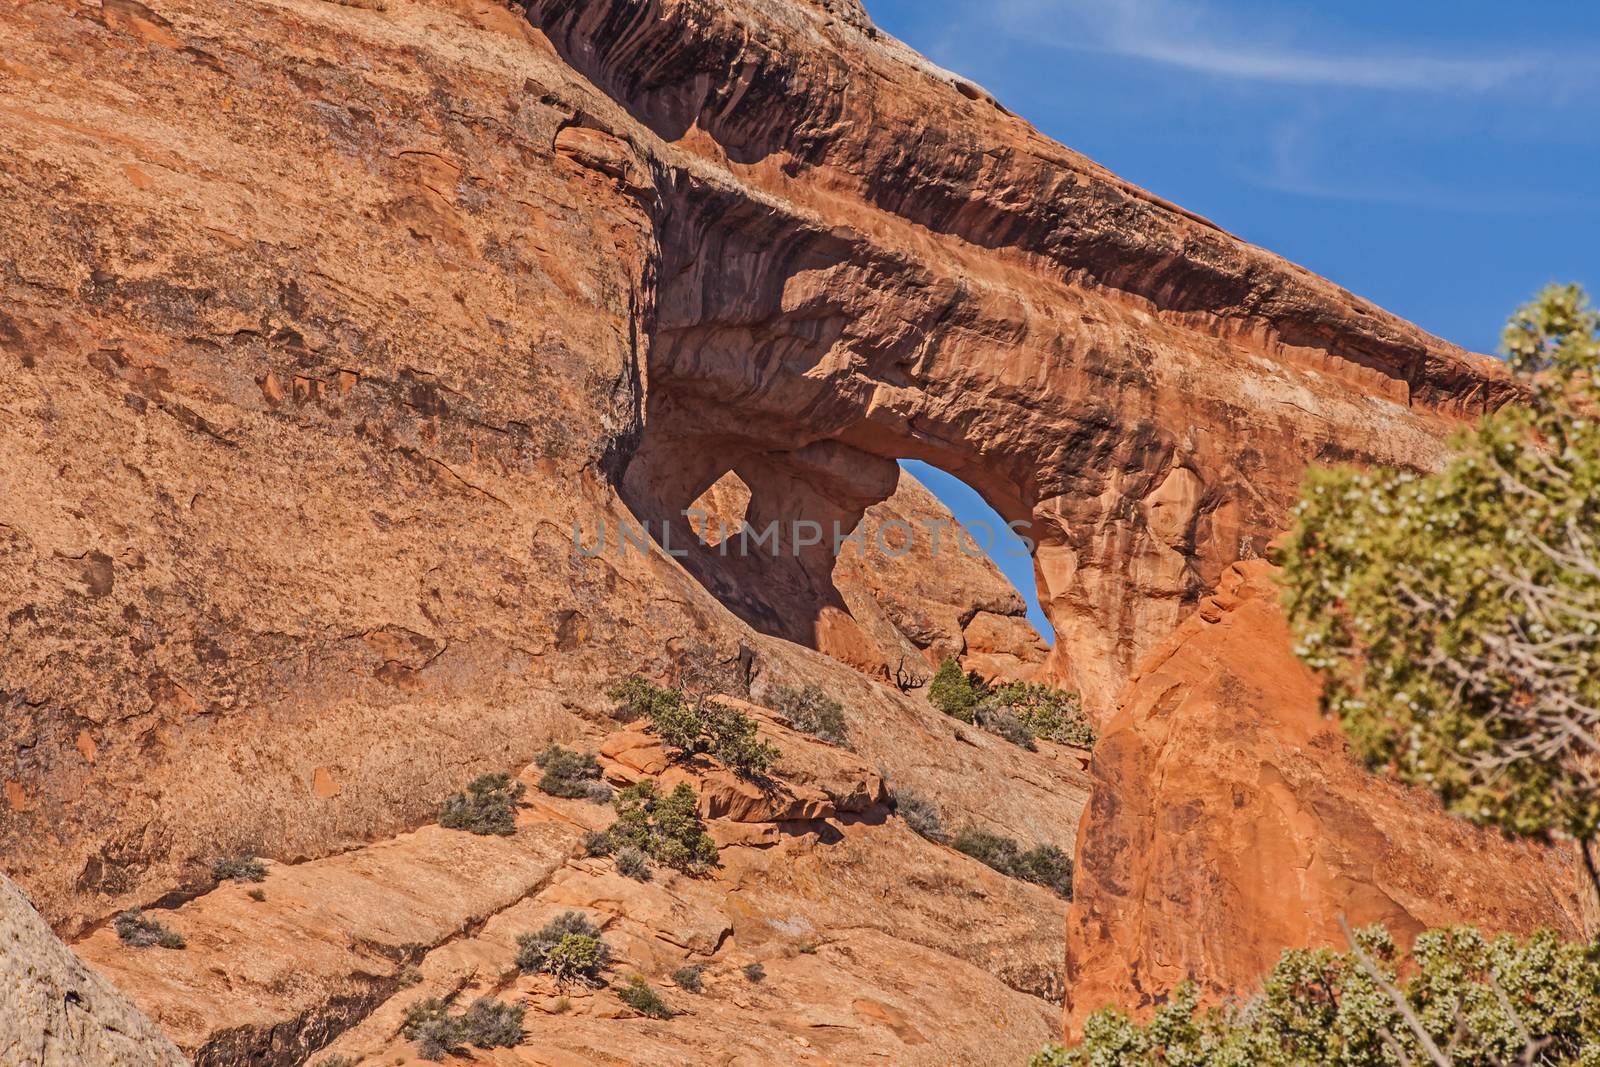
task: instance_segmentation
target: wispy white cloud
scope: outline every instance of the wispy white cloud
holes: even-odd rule
[[[1415,51],[1375,48],[1355,51],[1297,43],[1308,35],[1304,29],[1285,24],[1243,26],[1232,23],[1202,3],[1171,0],[1001,0],[996,11],[1011,33],[1036,39],[1043,35],[1054,45],[1075,50],[1117,55],[1218,78],[1285,85],[1338,87],[1350,89],[1450,92],[1495,90],[1539,69],[1535,57],[1516,55],[1447,56]]]
[[[1359,165],[1353,167],[1328,149],[1321,121],[1314,117],[1305,115],[1273,123],[1267,130],[1263,163],[1243,168],[1240,177],[1256,187],[1301,197],[1400,206],[1474,216],[1530,216],[1585,207],[1584,200],[1522,189],[1514,196],[1507,196],[1504,189],[1474,189],[1438,182],[1401,168],[1398,172],[1376,173]]]

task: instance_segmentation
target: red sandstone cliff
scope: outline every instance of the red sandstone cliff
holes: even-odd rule
[[[483,0],[58,0],[0,11],[0,559],[2,862],[62,932],[91,932],[116,908],[202,892],[210,858],[246,848],[295,867],[416,829],[466,777],[523,766],[550,740],[603,734],[606,684],[623,673],[711,676],[726,693],[818,681],[845,701],[860,755],[947,812],[1031,840],[1080,841],[1082,894],[1070,928],[1075,1011],[1185,975],[1233,988],[1283,943],[1326,937],[1332,911],[1514,927],[1571,920],[1559,863],[1446,824],[1417,795],[1371,781],[1345,759],[1257,597],[1248,640],[1215,647],[1183,619],[1278,530],[1306,463],[1339,459],[1427,466],[1455,422],[1511,394],[1501,371],[1054,145],[986,95],[877,33],[852,0],[535,0],[525,10]],[[1039,656],[993,571],[867,566],[816,548],[768,566],[724,566],[709,555],[575,553],[573,525],[669,522],[732,474],[748,519],[840,523],[933,505],[897,492],[896,460],[911,456],[958,474],[1039,542],[1034,569],[1058,641],[1047,669],[1083,691],[1104,725],[1091,819],[1079,830],[1087,783],[1074,760],[963,731],[886,682],[907,655],[962,651],[1021,673]],[[261,1032],[312,1041],[322,1016],[293,997],[262,1015]],[[933,907],[918,950],[957,959],[957,911]],[[1148,656],[1175,640],[1174,685],[1153,694]],[[911,999],[857,1023],[913,1034]],[[1423,872],[1470,870],[1455,895],[1427,894]],[[1217,900],[1263,922],[1215,925]],[[1518,863],[1528,891],[1508,894],[1496,873]],[[226,1017],[184,1023],[204,1043]],[[964,972],[962,997],[984,997],[984,978]]]

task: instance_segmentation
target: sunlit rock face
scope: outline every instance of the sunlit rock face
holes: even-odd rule
[[[1415,860],[1496,871],[1527,853],[1495,840],[1442,834],[1417,795],[1375,784],[1302,721],[1311,707],[1274,628],[1259,629],[1266,694],[1185,719],[1180,742],[1152,747],[1140,664],[1281,528],[1306,463],[1322,460],[1432,465],[1448,429],[1512,395],[1504,373],[1051,143],[984,93],[882,36],[848,0],[585,0],[581,2],[108,0],[8,6],[0,15],[0,230],[0,611],[7,643],[0,664],[0,859],[60,931],[87,932],[120,907],[201,893],[216,855],[246,849],[293,864],[413,830],[474,773],[523,768],[553,738],[594,741],[610,728],[604,688],[626,673],[694,682],[733,695],[812,681],[847,703],[863,760],[937,801],[947,818],[1065,845],[1077,835],[1087,779],[1074,756],[1046,757],[941,719],[908,684],[947,653],[999,676],[1046,675],[1081,691],[1103,734],[1071,953],[1086,990],[1124,991],[1140,958],[1229,987],[1267,950],[1268,932],[1231,959],[1178,945],[1212,908],[1275,908],[1270,938],[1323,936],[1334,910],[1382,891],[1416,919],[1566,924],[1566,884],[1542,858],[1525,877],[1548,896],[1513,907],[1487,877],[1413,908],[1385,879]],[[1046,654],[994,568],[964,556],[836,554],[831,540],[772,558],[721,559],[681,511],[705,499],[760,526],[810,520],[827,530],[949,514],[897,473],[899,459],[923,459],[963,479],[1034,540],[1037,586],[1057,639]],[[1270,787],[1284,846],[1218,880],[1233,831],[1231,779],[1206,767],[1273,767],[1308,745],[1327,761]],[[579,550],[601,524],[648,524],[688,552]],[[1304,853],[1359,822],[1380,864],[1299,865]],[[1124,838],[1118,811],[1151,814]]]

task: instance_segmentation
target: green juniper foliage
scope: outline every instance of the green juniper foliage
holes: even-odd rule
[[[509,836],[514,833],[516,808],[525,791],[525,786],[504,773],[493,773],[480,776],[469,784],[465,793],[454,794],[446,800],[439,818],[440,825],[448,828],[465,830],[475,834]]]
[[[405,1037],[417,1043],[419,1057],[435,1061],[444,1059],[446,1055],[463,1053],[470,1044],[482,1048],[513,1047],[521,1043],[525,1005],[501,1002],[490,997],[479,997],[460,1015],[452,1015],[447,1004],[434,997],[413,1003],[406,1010],[401,1031]]]
[[[976,828],[967,828],[958,832],[950,843],[952,847],[976,859],[1003,875],[1047,887],[1069,901],[1072,896],[1073,861],[1069,855],[1057,846],[1043,842],[1024,851],[1016,840]]]
[[[635,676],[610,690],[608,695],[619,702],[617,715],[627,718],[648,718],[652,728],[669,749],[675,749],[681,759],[705,753],[712,755],[741,774],[753,778],[762,778],[779,754],[775,747],[758,739],[756,722],[742,711],[708,697],[691,701],[679,690],[660,686]]]
[[[683,694],[678,690],[658,685],[642,677],[634,676],[622,681],[607,691],[607,696],[616,702],[612,717],[625,721],[643,718],[652,718],[665,709],[684,704]]]
[[[1324,676],[1326,703],[1367,763],[1434,790],[1454,813],[1519,834],[1562,832],[1587,840],[1600,828],[1600,384],[1600,318],[1577,286],[1549,287],[1510,320],[1504,348],[1529,390],[1527,402],[1509,405],[1454,440],[1455,455],[1436,473],[1339,468],[1309,475],[1292,537],[1285,547],[1285,602],[1301,659]]]
[[[956,657],[947,657],[941,663],[930,684],[928,695],[930,702],[943,713],[968,723],[974,723],[976,709],[981,699],[989,693],[989,687],[976,672],[963,672]]]
[[[607,849],[618,853],[630,847],[663,865],[694,874],[717,865],[718,848],[698,816],[696,795],[687,783],[678,783],[670,794],[660,795],[653,780],[645,780],[620,791],[616,799],[617,818],[605,833]]]
[[[993,688],[975,672],[963,673],[956,658],[950,656],[942,662],[929,687],[929,701],[942,712],[964,722],[981,726],[1024,748],[1034,749],[1036,737],[1084,748],[1092,747],[1095,737],[1093,728],[1083,711],[1077,695],[1042,684],[1017,682]]]
[[[591,983],[598,981],[600,973],[610,961],[610,948],[600,936],[600,930],[580,912],[568,910],[553,919],[537,932],[520,935],[517,939],[518,949],[516,963],[523,973],[548,973],[561,982],[576,980]]]
[[[145,947],[156,946],[168,949],[182,949],[186,947],[186,942],[182,935],[172,930],[159,921],[149,917],[140,909],[134,908],[119,913],[113,921],[113,928],[122,942],[135,947]]]
[[[675,1013],[666,1004],[657,992],[651,988],[642,976],[636,974],[629,977],[626,985],[618,991],[618,997],[626,1006],[637,1012],[650,1018],[661,1019],[671,1019]]]
[[[1472,928],[1433,930],[1418,936],[1412,955],[1415,965],[1404,984],[1396,979],[1394,942],[1381,926],[1354,935],[1368,962],[1328,948],[1286,950],[1256,996],[1243,1004],[1201,1009],[1197,988],[1187,983],[1175,990],[1145,1026],[1110,1008],[1097,1013],[1085,1022],[1082,1041],[1071,1049],[1049,1046],[1031,1060],[1032,1067],[1151,1067],[1182,1064],[1197,1067],[1393,1067],[1432,1064],[1408,1022],[1374,974],[1403,998],[1412,1016],[1453,1067],[1493,1067],[1516,1064],[1534,1067],[1593,1067],[1600,1064],[1600,950],[1541,931],[1522,942],[1508,935],[1489,941]]]
[[[219,859],[212,867],[212,876],[216,881],[255,882],[265,881],[266,869],[259,859],[248,855]]]
[[[1017,682],[1001,686],[981,702],[978,711],[981,716],[985,707],[1005,708],[1032,735],[1055,742],[1085,748],[1092,747],[1096,736],[1076,694],[1042,684]]]
[[[535,763],[543,772],[538,783],[539,789],[546,794],[567,798],[609,798],[610,792],[600,780],[601,769],[593,753],[578,753],[553,743],[536,758]]]
[[[758,739],[756,721],[744,712],[731,706],[708,700],[697,705],[696,711],[700,718],[704,749],[743,775],[758,778],[764,776],[779,754],[776,747]]]
[[[777,689],[772,698],[772,708],[787,717],[796,729],[843,747],[848,746],[848,732],[843,713],[843,705],[816,685],[808,684],[800,689],[785,686]]]

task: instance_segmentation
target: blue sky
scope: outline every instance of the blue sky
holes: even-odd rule
[[[1578,281],[1600,289],[1600,5],[1574,0],[1518,4],[1484,0],[1345,1],[1339,4],[1241,0],[864,0],[876,24],[938,62],[978,83],[1045,133],[1123,176],[1416,322],[1436,334],[1478,351],[1494,351],[1505,315],[1547,281]],[[1024,561],[1007,572],[1032,603],[1032,572]],[[952,495],[957,518],[988,517]]]

